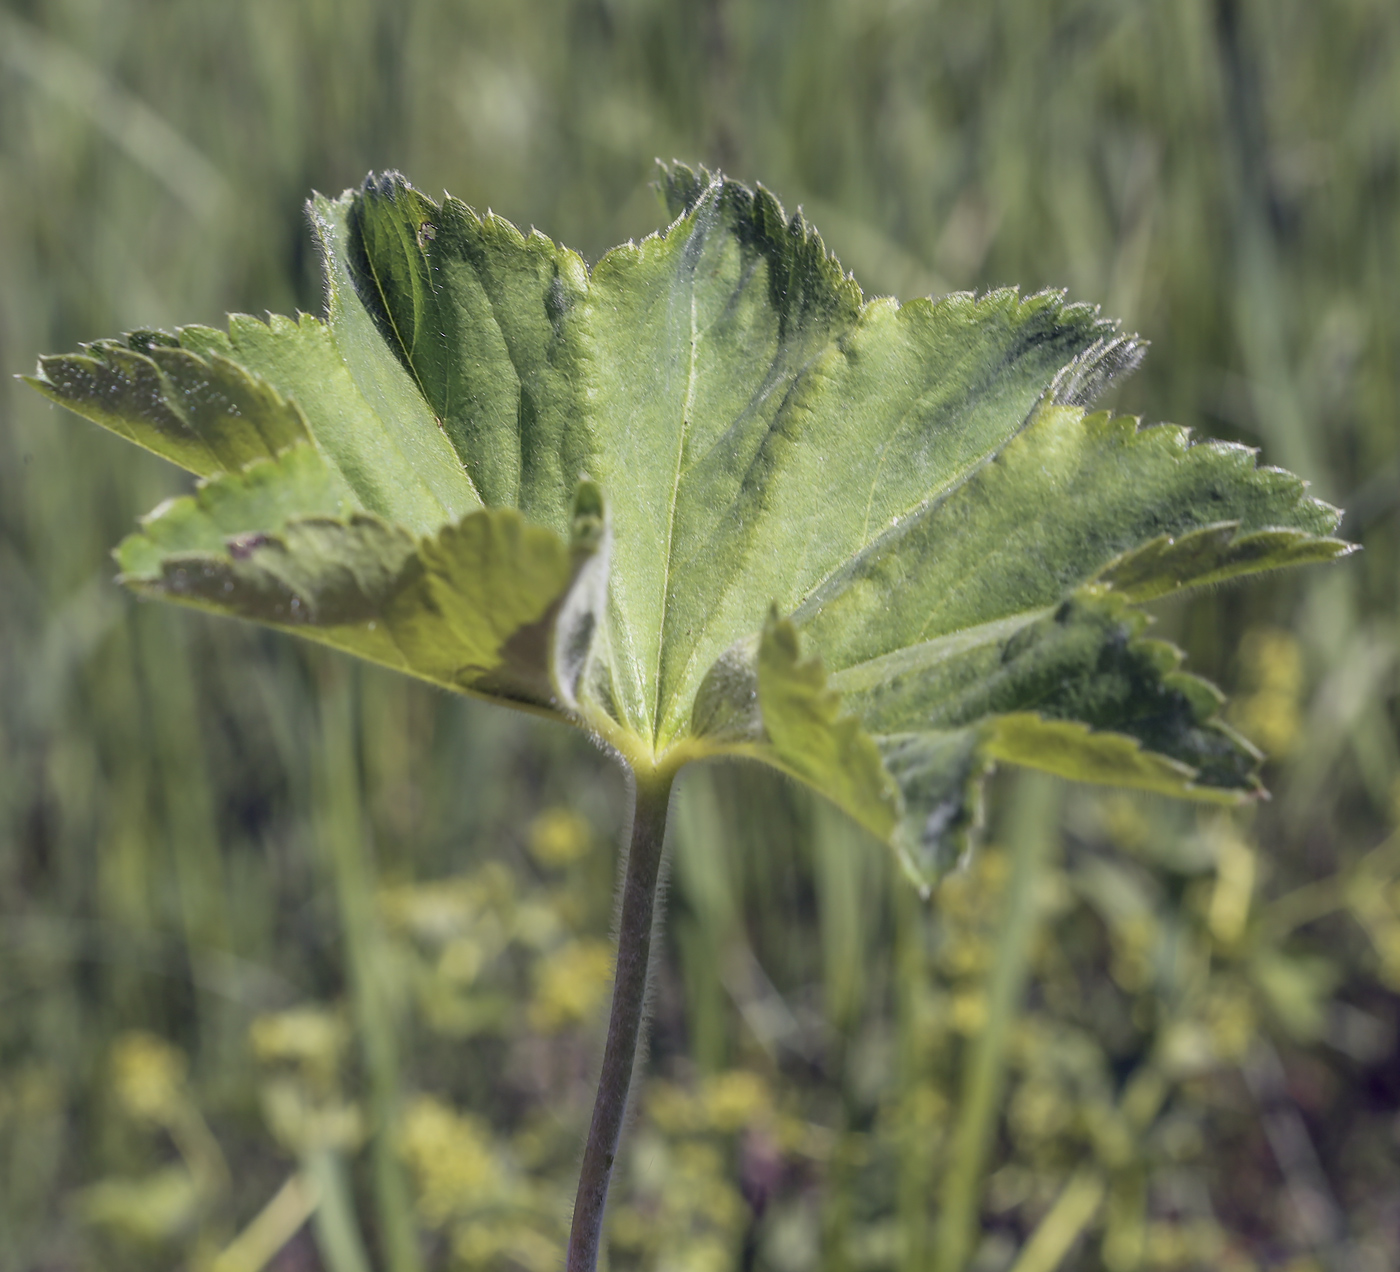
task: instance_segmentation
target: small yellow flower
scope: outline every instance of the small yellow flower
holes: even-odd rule
[[[1240,645],[1243,691],[1229,707],[1229,720],[1272,758],[1285,758],[1294,750],[1301,737],[1302,721],[1300,705],[1304,679],[1302,656],[1297,641],[1287,632],[1269,628],[1257,628],[1247,632]]]
[[[612,951],[608,944],[595,940],[570,941],[541,961],[536,970],[536,995],[529,1008],[528,1016],[531,1027],[541,1032],[554,1032],[592,1017],[602,1004],[612,977]]]
[[[969,1037],[980,1032],[986,1023],[987,1011],[985,996],[978,990],[970,990],[956,995],[953,1000],[951,1013],[953,1029]]]
[[[180,1051],[156,1036],[142,1031],[130,1031],[118,1037],[112,1052],[113,1088],[123,1107],[133,1116],[164,1126],[180,1114],[184,1106],[183,1088],[188,1066],[186,1058]]]
[[[264,1014],[254,1019],[249,1029],[249,1039],[255,1057],[264,1064],[288,1063],[300,1066],[317,1085],[327,1088],[333,1084],[349,1034],[347,1022],[341,1014],[318,1007],[301,1007],[282,1012]]]
[[[733,1070],[708,1079],[704,1085],[702,1097],[708,1121],[715,1130],[727,1134],[739,1131],[769,1110],[772,1104],[771,1095],[766,1082],[758,1075],[745,1070]]]
[[[400,1125],[399,1149],[417,1184],[419,1214],[430,1227],[440,1227],[458,1215],[471,1212],[499,1194],[504,1182],[502,1168],[493,1150],[489,1131],[480,1120],[468,1114],[460,1114],[431,1096],[420,1096],[407,1107]]]
[[[527,846],[531,856],[541,866],[547,868],[563,867],[582,857],[589,849],[592,837],[589,825],[583,818],[566,809],[553,809],[543,813],[534,819],[529,829]]]

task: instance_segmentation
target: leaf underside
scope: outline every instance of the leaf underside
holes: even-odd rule
[[[1253,451],[1086,410],[1095,395],[1140,360],[1141,347],[1089,308],[1054,292],[867,301],[799,214],[788,217],[771,194],[676,164],[660,182],[674,220],[666,231],[612,250],[590,269],[576,253],[449,198],[435,203],[392,172],[311,207],[329,281],[326,319],[232,316],[228,327],[140,333],[42,361],[33,385],[52,399],[199,475],[197,491],[159,507],[117,551],[124,580],[139,591],[278,626],[445,686],[565,719],[589,730],[641,769],[731,753],[765,761],[814,786],[896,849],[913,877],[928,882],[954,861],[977,819],[979,782],[997,760],[1035,766],[1068,776],[1226,802],[1258,794],[1258,754],[1219,720],[1220,694],[1180,668],[1179,652],[1146,636],[1137,602],[1241,575],[1345,554],[1336,510],[1308,497],[1299,478],[1256,464]]]

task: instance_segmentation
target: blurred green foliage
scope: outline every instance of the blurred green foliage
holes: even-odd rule
[[[960,1230],[977,1269],[1388,1269],[1400,1264],[1400,762],[1395,717],[1400,414],[1400,11],[1388,0],[929,0],[713,0],[679,7],[654,0],[237,0],[6,0],[0,7],[0,368],[28,372],[37,354],[124,329],[320,303],[301,200],[389,166],[595,253],[662,220],[650,183],[653,155],[709,162],[801,204],[867,291],[908,295],[1013,282],[1099,301],[1155,345],[1117,404],[1256,445],[1350,510],[1343,531],[1367,548],[1347,565],[1162,606],[1160,627],[1239,696],[1234,720],[1271,754],[1272,803],[1235,817],[1089,790],[1059,794],[1006,780],[992,807],[1047,815],[995,818],[988,849],[923,908],[856,829],[771,776],[719,768],[692,774],[681,793],[651,1055],[610,1224],[613,1268],[947,1269]],[[488,1269],[556,1267],[600,1043],[621,786],[605,759],[565,731],[445,697],[267,634],[137,604],[114,589],[107,553],[138,511],[183,488],[182,475],[9,386],[0,395],[0,1269],[403,1269]],[[986,1158],[986,1184],[956,1196],[969,1155]]]

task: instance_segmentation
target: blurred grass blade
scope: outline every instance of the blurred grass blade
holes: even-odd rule
[[[1083,1170],[1073,1176],[1022,1250],[1009,1272],[1057,1272],[1073,1246],[1091,1222],[1103,1200],[1105,1184],[1096,1171]]]
[[[327,1272],[373,1272],[356,1220],[356,1209],[346,1165],[338,1151],[321,1146],[310,1153],[304,1168],[319,1200],[313,1217],[318,1250],[327,1267]]]
[[[320,1200],[316,1185],[306,1173],[298,1172],[290,1176],[276,1193],[243,1230],[212,1262],[209,1272],[261,1272],[313,1214]]]
[[[321,757],[316,773],[317,837],[335,888],[358,1035],[369,1085],[368,1100],[372,1120],[371,1166],[376,1218],[388,1272],[417,1272],[421,1263],[409,1194],[398,1156],[396,1140],[400,1105],[398,1039],[401,1026],[382,981],[387,967],[375,904],[375,884],[364,829],[356,744],[359,733],[352,705],[352,686],[345,674],[335,675],[323,689],[320,729]]]
[[[984,1174],[1000,1109],[1011,1029],[1020,1012],[1036,925],[1039,885],[1050,852],[1058,837],[1058,820],[1063,791],[1057,780],[1029,771],[1019,776],[1010,798],[1009,854],[1010,875],[996,942],[996,955],[987,982],[987,1011],[985,1027],[970,1047],[963,1075],[959,1113],[946,1170],[934,1268],[939,1272],[962,1272],[974,1251]]]
[[[898,1141],[899,1160],[896,1204],[902,1245],[901,1272],[928,1272],[928,1244],[930,1232],[929,1203],[934,1173],[935,1149],[925,1130],[929,1118],[919,1116],[921,1100],[927,1089],[922,1080],[929,1059],[925,1015],[932,973],[926,945],[929,916],[926,905],[896,872],[890,872],[890,902],[894,919],[893,961],[896,1022],[896,1081],[901,1098],[912,1107],[913,1116],[906,1117]]]
[[[134,161],[143,167],[196,217],[206,221],[231,204],[231,189],[226,179],[202,152],[149,106],[120,87],[74,48],[43,33],[11,11],[0,11],[0,56],[13,72],[24,76],[50,96],[80,112]]]

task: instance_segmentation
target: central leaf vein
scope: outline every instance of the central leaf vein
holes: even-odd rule
[[[672,608],[670,579],[676,514],[685,455],[687,436],[693,415],[697,385],[697,372],[699,337],[697,319],[697,305],[692,272],[689,282],[689,332],[687,381],[676,453],[676,460],[667,511],[667,533],[663,564],[662,593],[663,614],[658,633],[652,727],[654,739],[660,725],[664,678],[661,672],[663,655],[666,644]]]

